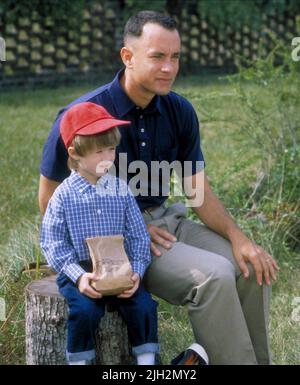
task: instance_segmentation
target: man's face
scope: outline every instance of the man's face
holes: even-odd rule
[[[170,31],[157,24],[147,23],[143,28],[142,36],[135,38],[129,38],[128,42],[128,46],[132,53],[130,76],[134,83],[144,92],[150,94],[165,95],[170,91],[179,69],[180,41],[179,34],[177,30]]]

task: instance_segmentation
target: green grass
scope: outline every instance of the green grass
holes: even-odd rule
[[[38,231],[41,218],[37,202],[39,167],[43,144],[59,109],[73,99],[94,88],[94,85],[87,84],[78,86],[50,89],[5,92],[0,95],[0,123],[1,145],[0,170],[0,297],[5,298],[7,306],[7,322],[0,322],[0,364],[25,364],[24,298],[23,293],[24,287],[30,280],[29,276],[20,275],[21,269],[29,262],[35,260],[38,249]],[[261,222],[258,216],[247,217],[248,209],[245,204],[251,193],[261,168],[261,160],[262,148],[249,146],[248,137],[239,128],[244,113],[241,104],[237,99],[232,85],[216,76],[197,77],[191,77],[179,80],[174,89],[188,98],[196,108],[201,124],[202,145],[207,165],[206,171],[215,189],[244,230],[269,250],[273,251],[281,266],[278,282],[273,287],[273,295],[271,304],[270,325],[271,345],[275,364],[300,364],[300,322],[292,319],[292,313],[295,307],[293,300],[300,295],[300,274],[299,257],[288,250],[277,248],[278,243],[270,243],[270,233],[267,225]],[[160,299],[159,314],[159,323],[163,361],[168,362],[169,358],[188,345],[193,339],[185,308],[171,306]],[[257,86],[249,85],[253,90]]]

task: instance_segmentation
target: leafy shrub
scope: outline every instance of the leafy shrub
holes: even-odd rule
[[[242,119],[239,126],[242,132],[247,134],[249,149],[258,147],[261,158],[261,175],[247,202],[248,213],[247,217],[248,225],[264,243],[268,240],[268,249],[272,248],[274,253],[281,256],[300,250],[300,205],[299,201],[300,189],[299,171],[300,157],[300,64],[292,60],[290,47],[285,47],[281,42],[277,42],[275,49],[265,58],[261,57],[253,63],[240,64],[238,75],[233,76],[230,80],[235,87],[236,93],[243,109]],[[267,231],[262,233],[260,226],[257,226],[257,220],[262,221]],[[249,218],[257,218],[252,227]],[[249,82],[257,87],[246,87]],[[276,65],[279,58],[282,65]]]

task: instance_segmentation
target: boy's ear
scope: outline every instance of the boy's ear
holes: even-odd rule
[[[73,146],[69,146],[71,147],[68,147],[67,151],[70,158],[72,158],[77,161],[81,158],[79,156],[76,152],[74,147]]]

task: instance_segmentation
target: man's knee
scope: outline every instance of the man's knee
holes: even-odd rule
[[[218,261],[213,267],[211,275],[211,282],[216,284],[221,287],[234,287],[235,289],[235,268],[231,262],[226,259],[222,257],[221,256],[219,260]]]
[[[236,293],[236,288],[235,269],[233,265],[227,260],[219,255],[219,258],[215,259],[213,264],[211,264],[209,273],[204,281],[200,275],[198,281],[196,271],[191,283],[191,287],[185,299],[185,302],[192,302],[195,304],[199,304],[202,300],[204,295],[207,299],[209,297],[214,300],[217,298],[221,298],[221,301],[226,301],[226,299],[232,298]]]

